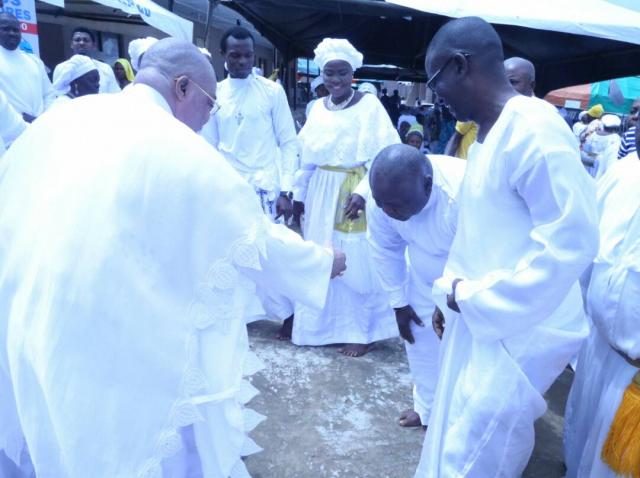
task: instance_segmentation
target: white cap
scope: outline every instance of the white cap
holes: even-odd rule
[[[347,39],[324,38],[314,51],[315,56],[314,61],[322,70],[327,62],[335,60],[342,60],[348,62],[354,71],[363,65],[363,56]]]
[[[361,83],[358,87],[358,91],[359,91],[363,93],[370,93],[376,96],[377,96],[378,92],[377,89],[374,84],[373,84],[369,82],[363,82],[365,83]]]
[[[621,126],[621,119],[617,115],[611,114],[605,114],[600,119],[604,128],[617,128]]]
[[[129,43],[128,50],[129,56],[131,60],[131,64],[135,71],[140,71],[140,57],[154,44],[159,40],[153,37],[146,37],[133,40]]]
[[[64,95],[69,92],[71,82],[92,71],[97,70],[97,66],[91,58],[85,55],[75,54],[68,60],[58,65],[55,70],[55,76],[53,86],[58,96]]]
[[[324,82],[322,74],[320,74],[320,75],[313,79],[313,80],[310,85],[311,91],[314,92],[320,86],[324,84]]]

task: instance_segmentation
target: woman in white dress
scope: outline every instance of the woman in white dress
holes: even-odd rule
[[[343,276],[332,281],[325,306],[321,311],[296,303],[292,334],[292,342],[298,345],[346,344],[340,351],[347,356],[361,356],[367,352],[369,344],[398,335],[393,312],[372,273],[366,234],[365,203],[369,196],[368,170],[372,161],[380,150],[391,144],[400,143],[400,139],[380,101],[373,95],[361,93],[352,89],[353,71],[362,65],[362,55],[346,39],[324,39],[315,50],[315,62],[321,68],[325,85],[330,94],[313,105],[306,123],[299,135],[302,168],[298,175],[298,198],[305,203],[304,237],[324,246],[334,246],[343,249],[347,256],[347,270]]]

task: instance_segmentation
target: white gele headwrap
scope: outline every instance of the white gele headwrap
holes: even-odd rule
[[[154,44],[159,40],[153,37],[146,37],[133,40],[129,43],[128,52],[131,60],[131,64],[135,71],[139,71],[140,67],[140,57]]]
[[[314,61],[321,69],[329,62],[335,60],[342,60],[348,62],[354,71],[363,65],[363,56],[347,39],[324,38],[314,51],[315,56]]]
[[[53,84],[53,87],[59,97],[69,92],[71,82],[77,79],[90,71],[97,70],[97,66],[91,58],[85,55],[75,54],[68,60],[60,64],[56,68],[56,73]]]

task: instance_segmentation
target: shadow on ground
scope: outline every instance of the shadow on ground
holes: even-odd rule
[[[419,459],[424,434],[421,429],[403,429],[396,424],[399,412],[411,406],[411,382],[404,348],[400,339],[392,339],[380,343],[367,355],[357,359],[345,357],[338,353],[338,347],[300,347],[274,340],[280,324],[266,320],[249,324],[249,333],[253,349],[265,363],[265,369],[252,377],[252,382],[262,392],[250,404],[251,408],[267,416],[267,420],[252,432],[252,436],[265,451],[248,457],[246,463],[253,478],[412,478]],[[548,393],[549,411],[536,425],[536,447],[524,478],[560,478],[564,475],[562,461],[562,430],[564,405],[572,377],[569,372],[565,372]]]

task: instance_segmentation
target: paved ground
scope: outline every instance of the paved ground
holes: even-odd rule
[[[344,357],[337,353],[337,347],[298,347],[274,340],[279,325],[273,322],[262,321],[249,325],[249,331],[253,348],[266,364],[266,368],[252,378],[261,393],[250,404],[252,408],[269,417],[251,435],[265,450],[246,459],[248,468],[254,478],[412,478],[418,462],[424,433],[420,430],[400,428],[395,422],[400,411],[411,406],[411,385],[405,353],[400,339],[388,340],[377,345],[376,349],[364,357],[356,359]],[[565,402],[572,376],[566,371],[548,393],[549,411],[536,425],[537,437],[535,450],[524,478],[561,478],[563,474],[561,437]]]

